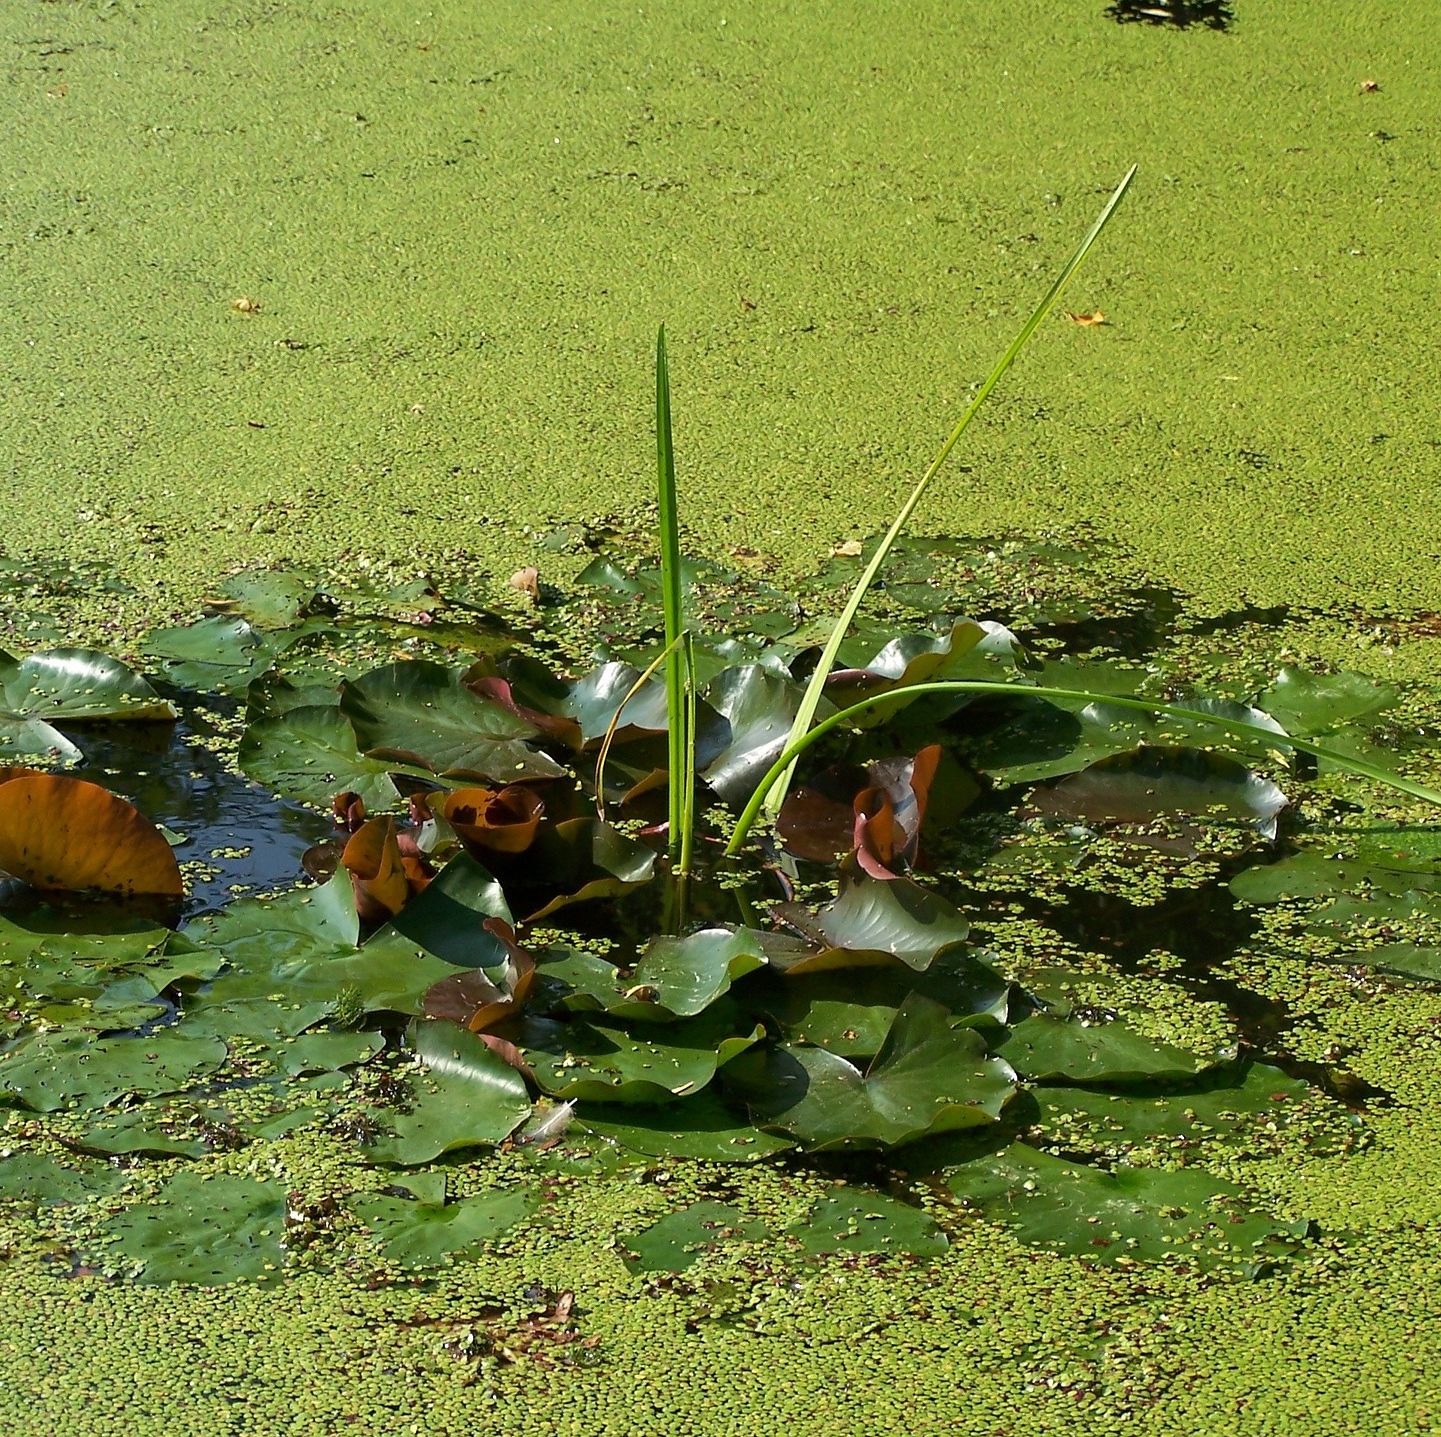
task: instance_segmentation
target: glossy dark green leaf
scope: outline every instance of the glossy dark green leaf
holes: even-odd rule
[[[0,661],[0,715],[31,717],[53,723],[89,721],[168,721],[176,718],[179,710],[158,695],[145,679],[114,658],[92,650],[69,648],[34,653],[20,661]]]
[[[722,671],[705,687],[704,698],[728,723],[723,746],[701,769],[701,775],[713,791],[732,804],[743,804],[753,794],[755,786],[780,753],[801,700],[802,688],[795,680],[756,664]],[[827,704],[820,718],[832,709]]]
[[[744,1024],[722,1001],[699,1017],[671,1024],[652,1024],[635,1031],[608,1016],[563,1022],[534,1018],[523,1021],[513,1036],[542,1090],[554,1097],[604,1103],[659,1104],[687,1097],[702,1090],[722,1067],[762,1038],[762,1029]]]
[[[986,1045],[974,1030],[953,1028],[946,1008],[915,994],[902,1005],[876,1058],[865,1070],[825,1050],[791,1044],[754,1054],[738,1061],[727,1074],[727,1085],[746,1100],[761,1124],[790,1133],[811,1149],[857,1146],[899,1146],[927,1135],[993,1123],[1015,1090],[1015,1075],[1005,1062],[987,1055]]]
[[[220,1066],[227,1056],[226,1043],[214,1037],[189,1037],[172,1030],[161,1030],[146,1036],[100,1038],[82,1031],[60,1030],[40,1032],[19,1042],[0,1058],[0,1101],[7,1098],[40,1113],[71,1107],[103,1107],[121,1098],[179,1091]]]
[[[433,662],[418,660],[387,665],[341,685],[341,710],[354,729],[360,751],[376,759],[423,767],[433,772],[480,777],[504,782],[560,776],[565,770],[523,741],[536,735],[536,727],[465,686],[462,673]]]
[[[409,1078],[410,1098],[403,1107],[376,1111],[385,1131],[365,1149],[371,1160],[402,1166],[426,1163],[455,1148],[497,1145],[519,1126],[532,1111],[523,1077],[490,1049],[479,1037],[451,1023],[420,1021],[410,1028],[410,1043],[424,1069]]]
[[[0,1160],[0,1202],[18,1201],[39,1207],[76,1204],[113,1193],[125,1185],[125,1175],[111,1168],[96,1164],[79,1169],[61,1164],[51,1157],[30,1153],[21,1153]]]
[[[271,667],[294,635],[282,637],[265,634],[239,615],[219,615],[184,626],[152,630],[144,640],[144,653],[160,660],[157,669],[161,677],[175,686],[202,692],[241,693],[254,680]]]
[[[1288,733],[1303,737],[1320,734],[1377,714],[1394,705],[1400,695],[1393,685],[1375,681],[1350,670],[1324,675],[1294,665],[1282,668],[1270,685],[1256,696],[1255,704],[1271,715]]]
[[[450,860],[420,894],[410,900],[398,914],[366,943],[366,950],[374,953],[407,945],[466,969],[501,967],[513,953],[512,915],[499,881],[471,855],[463,853]],[[487,919],[499,920],[504,928],[487,927]]]
[[[585,1104],[576,1117],[577,1127],[618,1144],[633,1152],[650,1157],[747,1164],[794,1147],[793,1139],[757,1128],[740,1108],[729,1105],[710,1086],[694,1096],[658,1106]]]
[[[814,956],[785,965],[788,972],[809,972],[893,959],[916,971],[924,970],[942,953],[965,940],[970,927],[957,909],[939,895],[907,879],[882,880],[852,871],[843,875],[838,897],[814,912],[799,904],[780,905],[776,914],[819,948]]]
[[[1275,837],[1277,817],[1289,801],[1276,784],[1231,758],[1201,749],[1147,746],[1103,759],[1049,787],[1037,790],[1029,800],[1039,811],[1050,816],[1087,823],[1147,824],[1162,815],[1177,814],[1236,819],[1251,825],[1265,838]]]
[[[1228,1056],[1205,1057],[1147,1038],[1121,1020],[1102,1023],[1089,1023],[1039,1012],[1013,1027],[991,1045],[1022,1077],[1035,1082],[1055,1082],[1083,1085],[1110,1085],[1193,1077]]]
[[[524,921],[536,922],[574,904],[619,896],[651,880],[655,871],[656,855],[652,849],[596,818],[575,818],[542,827],[532,848],[519,858],[523,872],[518,881],[528,877],[528,891],[537,897],[536,886],[551,893]]]
[[[281,1182],[258,1182],[250,1178],[222,1176],[204,1177],[182,1171],[167,1183],[154,1202],[130,1207],[109,1221],[103,1230],[112,1241],[103,1251],[107,1260],[138,1266],[138,1281],[149,1285],[177,1281],[212,1287],[234,1281],[264,1281],[278,1276],[284,1260],[285,1188]]]

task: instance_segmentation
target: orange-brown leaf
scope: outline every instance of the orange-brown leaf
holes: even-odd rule
[[[0,771],[0,870],[37,888],[55,891],[93,890],[120,896],[150,895],[177,898],[183,895],[183,882],[171,847],[159,830],[132,805],[98,785],[61,775],[10,768]]]
[[[341,863],[350,873],[358,913],[364,923],[384,922],[401,911],[411,892],[392,818],[374,818],[368,820],[352,835],[341,856]]]
[[[432,806],[450,825],[465,848],[484,856],[485,851],[513,854],[523,852],[533,843],[544,809],[544,801],[532,789],[516,784],[498,790],[476,787],[453,790],[437,803],[432,798]]]

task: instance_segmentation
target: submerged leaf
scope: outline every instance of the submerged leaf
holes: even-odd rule
[[[578,1124],[597,1136],[611,1140],[637,1154],[668,1159],[681,1158],[714,1162],[747,1163],[793,1148],[793,1139],[757,1128],[744,1113],[731,1107],[709,1086],[696,1095],[663,1105],[609,1106],[588,1102],[577,1116]]]
[[[955,1169],[946,1180],[955,1195],[1010,1228],[1025,1242],[1054,1248],[1102,1263],[1132,1260],[1190,1259],[1203,1266],[1250,1268],[1265,1265],[1286,1254],[1305,1233],[1309,1224],[1282,1221],[1259,1212],[1238,1186],[1196,1169],[1175,1171],[1119,1166],[1108,1172],[1015,1144],[996,1154],[978,1158]]]
[[[626,1268],[633,1273],[664,1271],[679,1272],[687,1270],[712,1249],[722,1244],[762,1240],[771,1236],[771,1230],[762,1222],[746,1218],[733,1206],[712,1201],[701,1201],[663,1218],[641,1232],[623,1240]]]
[[[785,1235],[796,1240],[805,1252],[812,1255],[878,1253],[936,1258],[947,1250],[950,1243],[933,1218],[919,1208],[889,1195],[847,1185],[835,1188],[820,1200],[806,1217],[785,1229]]]
[[[380,1243],[380,1257],[406,1267],[436,1266],[453,1257],[471,1255],[533,1214],[539,1205],[539,1195],[531,1188],[487,1192],[448,1204],[417,1201],[387,1196],[353,1197],[348,1204]]]

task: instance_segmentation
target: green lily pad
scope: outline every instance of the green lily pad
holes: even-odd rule
[[[680,1017],[696,1016],[730,988],[732,983],[765,965],[765,934],[746,929],[707,928],[681,937],[659,937],[647,946],[633,972],[631,984],[654,993],[653,1004]]]
[[[7,717],[30,717],[49,722],[136,721],[173,721],[179,714],[174,705],[159,696],[146,680],[118,660],[98,652],[74,647],[35,653],[21,660],[0,661],[0,715]]]
[[[1221,1055],[1208,1058],[1147,1038],[1120,1020],[1092,1025],[1040,1012],[1009,1029],[992,1047],[1024,1078],[1037,1082],[1056,1082],[1091,1086],[1189,1078],[1224,1060]]]
[[[1009,1008],[1010,984],[968,950],[952,950],[919,974],[897,966],[815,973],[800,980],[767,981],[762,991],[747,995],[754,1008],[792,1042],[821,1048],[848,1059],[869,1058],[880,1050],[900,1008],[912,992],[921,994],[941,1004],[951,1015],[952,1025],[1001,1026]]]
[[[251,724],[243,734],[236,759],[245,775],[280,795],[327,809],[337,792],[356,792],[371,813],[396,807],[400,796],[390,775],[405,766],[361,754],[354,731],[338,707],[328,704],[288,708]]]
[[[540,1089],[554,1097],[620,1104],[653,1104],[671,1102],[703,1090],[718,1070],[764,1036],[761,1027],[748,1027],[722,1002],[699,1017],[670,1024],[651,1024],[636,1034],[609,1017],[561,1022],[534,1017],[523,1020],[512,1039],[520,1047]]]
[[[550,758],[524,743],[539,732],[533,724],[476,694],[462,682],[462,673],[431,662],[418,660],[387,665],[341,685],[341,711],[353,727],[361,751],[372,758],[416,766],[433,772],[481,777],[503,782],[563,776],[564,770]]]
[[[292,1076],[304,1074],[335,1071],[361,1065],[381,1051],[385,1043],[384,1037],[380,1032],[331,1030],[306,1033],[285,1046],[278,1056],[278,1068],[281,1073]]]
[[[1343,671],[1333,674],[1319,674],[1297,666],[1287,666],[1282,668],[1270,685],[1256,696],[1255,704],[1273,717],[1287,733],[1302,737],[1317,735],[1374,715],[1394,705],[1400,693],[1393,685],[1378,682],[1351,671]]]
[[[533,846],[521,857],[533,891],[536,879],[551,896],[524,919],[532,924],[574,904],[617,897],[650,881],[655,871],[656,854],[645,845],[596,818],[582,817],[542,826]]]
[[[820,952],[786,965],[785,971],[799,973],[895,960],[916,971],[923,971],[942,953],[965,940],[970,927],[957,909],[938,895],[905,878],[884,880],[852,872],[843,876],[837,898],[813,913],[799,903],[778,906],[776,914],[820,947]]]
[[[83,1203],[92,1197],[108,1195],[125,1186],[125,1175],[108,1167],[93,1165],[82,1170],[62,1165],[50,1157],[36,1154],[19,1154],[0,1161],[0,1201],[21,1201],[40,1207]]]
[[[499,1144],[530,1115],[531,1104],[523,1078],[477,1036],[451,1023],[422,1021],[410,1028],[410,1043],[425,1070],[409,1079],[411,1097],[407,1107],[376,1114],[389,1130],[366,1148],[367,1156],[377,1162],[406,1166],[426,1163],[453,1149]]]
[[[713,791],[732,805],[741,805],[750,798],[758,782],[782,751],[802,696],[802,688],[794,679],[757,664],[722,671],[705,687],[704,698],[728,722],[724,746],[702,769],[701,775]],[[822,718],[834,708],[828,702],[817,715]]]
[[[1310,1225],[1280,1220],[1259,1212],[1240,1187],[1199,1170],[1166,1170],[1118,1166],[1110,1171],[1071,1162],[1016,1143],[1004,1150],[960,1166],[947,1176],[947,1185],[960,1199],[1013,1230],[1022,1241],[1106,1263],[1130,1260],[1186,1259],[1203,1266],[1257,1271],[1293,1250]]]
[[[835,1188],[820,1200],[805,1218],[783,1230],[809,1255],[879,1253],[935,1257],[947,1251],[950,1242],[933,1219],[923,1210],[888,1195],[847,1185]]]
[[[1200,816],[1222,815],[1249,823],[1265,838],[1275,838],[1277,817],[1289,801],[1276,784],[1230,758],[1197,748],[1145,747],[1106,758],[1031,796],[1031,804],[1047,815],[1085,822],[1149,823],[1160,815],[1178,813]]]
[[[536,1211],[541,1200],[535,1189],[519,1188],[485,1193],[447,1204],[415,1201],[385,1196],[351,1198],[349,1205],[380,1244],[380,1256],[407,1268],[441,1265],[454,1256],[471,1255],[515,1227]]]
[[[274,664],[294,635],[283,637],[264,634],[241,616],[224,615],[207,618],[189,625],[152,630],[144,639],[144,653],[159,660],[159,673],[169,684],[203,693],[216,692],[239,693]]]
[[[61,1030],[38,1033],[15,1044],[0,1060],[0,1099],[7,1098],[40,1113],[70,1107],[103,1107],[125,1096],[142,1096],[177,1091],[218,1068],[227,1056],[226,1043],[214,1037],[186,1037],[173,1030],[162,1030],[143,1037],[98,1038],[87,1032]]]
[[[249,621],[263,629],[282,630],[306,617],[320,590],[313,576],[298,572],[270,570],[251,570],[229,576],[220,586],[222,592]]]
[[[663,1218],[641,1232],[623,1240],[625,1265],[631,1273],[662,1271],[681,1272],[692,1266],[708,1252],[728,1243],[763,1240],[771,1235],[770,1229],[760,1221],[748,1220],[733,1206],[712,1201],[701,1201]]]
[[[148,1284],[184,1282],[213,1287],[234,1281],[264,1281],[278,1277],[284,1258],[285,1191],[282,1184],[237,1177],[205,1177],[182,1172],[169,1181],[154,1202],[131,1207],[110,1220],[103,1229],[114,1241],[106,1254],[139,1266],[138,1281]]]
[[[788,1132],[812,1150],[852,1146],[899,1146],[932,1134],[995,1123],[1017,1084],[1010,1065],[987,1054],[985,1043],[974,1030],[952,1028],[950,1014],[939,1003],[914,994],[900,1007],[880,1052],[865,1070],[823,1049],[788,1044],[738,1060],[727,1074],[727,1085],[745,1099],[762,1125]]]

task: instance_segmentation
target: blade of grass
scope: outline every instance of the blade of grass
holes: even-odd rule
[[[813,723],[827,678],[834,665],[837,653],[865,596],[913,512],[985,400],[1055,304],[1067,284],[1111,218],[1134,177],[1137,167],[1133,165],[1118,185],[1074,253],[972,399],[871,556],[834,625],[806,689],[787,740],[793,744]],[[791,764],[771,792],[765,809],[772,818],[777,813],[789,787],[793,768]]]
[[[1079,690],[1017,684],[998,680],[939,680],[896,688],[864,699],[818,723],[788,744],[761,780],[737,822],[726,850],[727,857],[737,855],[762,811],[766,796],[809,747],[837,728],[844,726],[869,710],[906,699],[941,693],[995,694],[1005,693],[1019,697],[1087,702],[1200,723],[1232,736],[1264,738],[1272,748],[1299,750],[1347,771],[1433,805],[1441,806],[1441,793],[1366,760],[1345,754],[1307,739],[1279,733],[1261,725],[1156,701]]]
[[[693,790],[692,738],[687,721],[687,690],[690,676],[686,650],[681,642],[684,626],[682,566],[678,528],[678,505],[671,423],[671,405],[665,325],[658,330],[656,353],[656,430],[660,561],[665,643],[664,677],[668,720],[668,851],[679,872],[687,871],[690,846],[687,832],[686,793]]]

